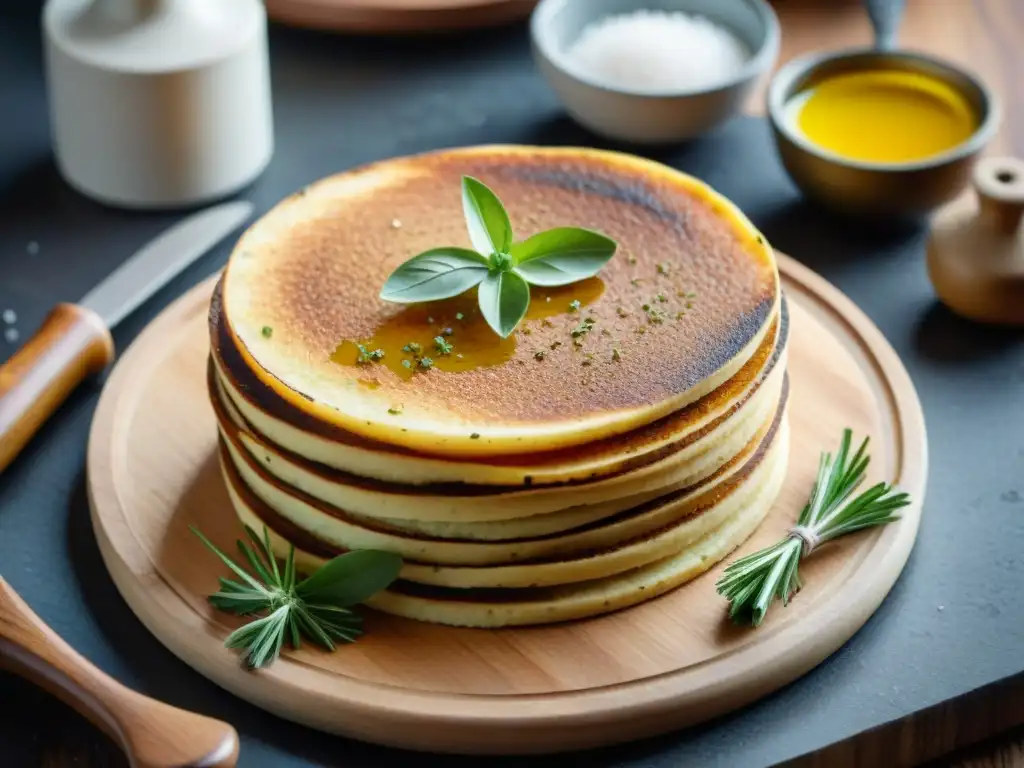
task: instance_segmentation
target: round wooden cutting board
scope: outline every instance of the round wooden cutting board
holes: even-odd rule
[[[270,18],[283,23],[306,27],[367,34],[393,34],[426,33],[474,29],[500,25],[520,20],[528,16],[538,0],[266,0],[265,4]]]
[[[187,528],[194,523],[227,552],[241,534],[217,467],[215,421],[206,395],[207,307],[213,281],[198,286],[172,305],[141,334],[114,371],[96,412],[88,453],[88,482],[95,530],[107,568],[128,604],[160,641],[196,670],[244,699],[286,718],[350,737],[414,749],[478,753],[542,752],[589,747],[652,735],[714,717],[772,692],[815,666],[852,636],[883,600],[904,566],[917,532],[926,477],[927,445],[922,411],[908,374],[877,328],[842,294],[795,260],[779,257],[791,311],[791,456],[786,484],[767,521],[728,561],[778,540],[793,523],[810,490],[821,450],[835,450],[844,427],[872,437],[870,478],[894,480],[915,498],[900,522],[826,545],[801,567],[806,586],[787,607],[775,606],[759,630],[732,626],[714,586],[724,564],[671,593],[637,607],[595,619],[543,627],[490,630],[448,628],[367,612],[366,637],[329,655],[311,646],[286,654],[268,669],[248,673],[222,644],[238,620],[209,608],[205,600],[226,570]]]

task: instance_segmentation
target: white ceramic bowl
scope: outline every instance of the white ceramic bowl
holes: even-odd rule
[[[773,67],[778,55],[780,35],[777,17],[766,0],[541,0],[531,16],[532,47],[537,66],[573,118],[593,132],[611,139],[639,143],[667,143],[683,141],[705,133],[740,111],[751,89]],[[628,90],[604,83],[591,73],[577,70],[566,51],[589,23],[608,16],[629,13],[638,10],[675,11],[701,15],[730,29],[746,44],[752,55],[737,75],[713,87],[700,90],[662,91]]]

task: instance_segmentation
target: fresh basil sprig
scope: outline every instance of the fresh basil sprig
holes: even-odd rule
[[[560,227],[538,233],[520,242],[513,242],[513,230],[506,210],[494,192],[477,179],[465,176],[462,181],[463,210],[473,250],[456,247],[440,247],[418,254],[402,264],[389,276],[380,293],[382,300],[399,303],[415,303],[450,298],[477,286],[481,313],[492,329],[503,338],[508,337],[526,314],[530,301],[530,285],[550,287],[566,285],[594,276],[614,255],[617,243],[602,234],[582,228]]]

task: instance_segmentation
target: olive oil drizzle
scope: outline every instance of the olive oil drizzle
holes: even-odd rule
[[[458,373],[501,365],[513,357],[517,347],[517,337],[530,335],[532,326],[540,327],[552,317],[560,315],[578,315],[579,309],[594,303],[606,290],[602,278],[595,277],[562,287],[532,287],[530,306],[521,327],[507,338],[497,337],[481,315],[474,290],[452,298],[428,303],[406,305],[383,321],[369,338],[342,341],[331,355],[331,360],[338,365],[357,367],[366,372],[360,380],[361,385],[376,389],[375,370],[381,365],[403,381],[429,370]],[[381,350],[384,355],[371,363],[360,362],[360,349]],[[421,364],[429,358],[429,365]],[[444,344],[436,343],[440,337]]]

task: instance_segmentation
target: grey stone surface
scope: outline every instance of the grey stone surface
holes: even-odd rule
[[[829,220],[802,202],[777,162],[765,123],[738,119],[699,142],[646,154],[704,178],[740,204],[775,244],[835,282],[871,316],[901,355],[923,400],[930,436],[931,470],[923,523],[910,563],[881,609],[849,643],[813,672],[764,701],[709,725],[645,742],[577,756],[576,764],[616,766],[759,766],[786,759],[1024,669],[1024,337],[970,326],[937,306],[924,271],[922,230],[870,233]],[[262,210],[313,179],[368,161],[437,147],[496,142],[603,145],[567,120],[529,61],[525,28],[521,27],[463,38],[428,41],[375,41],[274,29],[272,47],[278,149],[269,170],[245,195]],[[0,481],[0,571],[46,621],[82,653],[127,684],[175,704],[228,720],[243,734],[242,766],[376,766],[428,764],[425,758],[338,739],[277,719],[221,691],[167,652],[129,612],[103,568],[88,519],[83,480],[85,444],[99,384],[78,391]],[[77,299],[131,252],[177,218],[177,214],[132,214],[101,207],[71,192],[56,175],[49,151],[38,31],[31,12],[20,19],[0,16],[0,309],[13,308],[23,339],[56,301]],[[114,335],[122,349],[165,304],[224,263],[226,246],[214,251],[125,322]],[[2,763],[18,766],[19,743],[0,728]],[[447,766],[478,765],[478,760],[444,759]],[[490,762],[497,767],[528,762],[509,759]],[[13,350],[0,339],[0,361]]]

